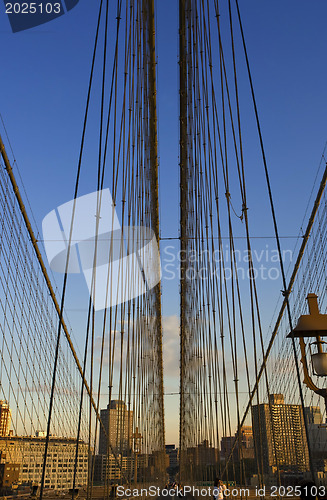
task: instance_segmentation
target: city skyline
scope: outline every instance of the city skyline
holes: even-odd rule
[[[94,486],[105,497],[115,493],[113,483],[212,482],[218,477],[255,488],[263,484],[285,485],[311,479],[327,486],[326,376],[327,288],[327,156],[325,67],[321,64],[327,42],[324,22],[327,5],[320,0],[308,9],[307,0],[256,0],[246,5],[236,0],[166,0],[128,0],[121,2],[79,0],[71,11],[44,24],[13,34],[4,5],[0,4],[0,38],[4,49],[0,137],[0,439],[2,448],[12,448],[12,461],[1,451],[0,480],[24,487],[39,480],[41,500],[45,489],[63,489],[65,473],[74,500],[74,487],[86,488],[85,495],[91,499]],[[56,443],[67,451],[63,476],[57,461],[50,479],[46,465]],[[85,468],[78,472],[80,451]],[[109,297],[113,307],[103,307]]]
[[[19,82],[9,78],[4,90],[7,98],[1,110],[28,195],[32,199],[31,207],[40,228],[43,216],[55,206],[70,199],[73,170],[67,169],[67,164],[76,165],[76,153],[80,132],[80,109],[85,101],[86,86],[80,84],[79,78],[88,72],[90,57],[89,43],[95,23],[95,12],[90,12],[87,2],[81,1],[71,12],[48,25],[14,35],[5,16],[1,16],[1,37],[7,48],[4,61],[12,70],[13,76],[18,70],[25,74],[24,93]],[[327,7],[320,1],[307,12],[304,2],[296,2],[296,21],[291,4],[279,4],[284,16],[278,18],[279,36],[273,36],[278,8],[275,3],[262,3],[257,1],[243,11],[244,23],[264,131],[275,195],[278,199],[277,213],[281,234],[294,237],[299,234],[305,207],[300,200],[308,201],[314,176],[326,138],[323,129],[323,98],[325,94],[319,61],[322,57],[324,30],[316,29],[316,23],[324,17],[320,14]],[[161,198],[163,206],[161,214],[161,232],[163,237],[178,237],[177,222],[178,218],[177,167],[178,162],[177,95],[176,91],[178,72],[176,39],[166,37],[166,32],[177,28],[177,5],[171,2],[165,10],[158,2],[157,46],[160,63],[158,67],[158,91]],[[171,279],[171,266],[169,252],[176,254],[178,246],[173,242],[161,241],[161,248],[163,259],[163,309],[166,397],[169,440],[178,443],[178,356],[179,312],[172,297],[177,297],[178,286],[177,279]],[[73,298],[77,286],[74,281],[70,303],[66,308],[73,326],[74,343],[81,353],[82,345],[76,333],[80,327],[80,315],[76,310],[79,306]],[[288,183],[278,182],[281,174],[292,180],[292,192],[297,194],[289,204],[286,190]],[[265,294],[272,294],[278,303],[280,280],[270,282]],[[72,107],[68,123],[60,123],[60,115],[64,110],[67,97]],[[48,184],[56,185],[56,175],[62,188],[54,190],[55,196],[44,195]],[[257,234],[262,230],[267,233],[265,221],[257,216],[254,229]],[[271,239],[258,241],[258,253],[266,249],[267,244],[272,252]],[[293,251],[294,240],[286,238],[283,242],[285,250]],[[316,87],[314,95],[305,91],[312,80]],[[53,145],[58,142],[64,147],[62,156]],[[34,117],[29,131],[25,125],[29,115]],[[47,115],[47,132],[40,126]],[[15,123],[15,109],[23,119]],[[264,318],[267,326],[271,320],[271,312]],[[248,150],[249,162],[257,160]],[[306,55],[310,49],[314,55],[309,61]],[[165,79],[166,67],[173,76]],[[305,111],[309,119],[299,119]],[[303,71],[303,63],[311,66]],[[44,61],[42,68],[38,65],[40,60]],[[167,202],[172,195],[174,202]],[[289,217],[282,217],[286,210]],[[269,31],[264,34],[263,25]],[[71,145],[66,144],[69,135]],[[32,70],[28,72],[27,61]],[[40,38],[44,44],[37,44]],[[301,169],[302,175],[295,175]],[[39,176],[40,168],[44,175]]]

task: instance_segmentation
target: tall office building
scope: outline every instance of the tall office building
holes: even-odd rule
[[[107,438],[104,429],[106,429],[109,434],[109,439],[112,449],[108,449],[110,454],[113,451],[118,454],[128,453],[132,447],[132,438],[133,412],[128,410],[125,403],[120,400],[112,400],[106,409],[101,409],[100,416],[103,424],[100,428],[99,451],[100,455],[107,455]]]
[[[11,411],[8,403],[2,400],[0,400],[0,437],[4,437],[9,435],[11,420]]]
[[[282,470],[304,471],[309,470],[309,458],[302,407],[299,405],[285,404],[283,394],[272,394],[270,397],[270,404],[263,404],[252,406],[253,431],[255,446],[255,450],[259,463],[263,465],[263,473],[271,473],[277,465]]]

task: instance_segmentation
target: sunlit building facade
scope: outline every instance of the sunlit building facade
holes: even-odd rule
[[[285,404],[284,397],[282,394],[272,394],[270,397],[270,404],[253,405],[252,409],[253,431],[255,446],[255,451],[259,465],[263,465],[263,472],[268,474],[274,471],[277,466],[282,470],[292,470],[300,472],[309,470],[309,456],[302,407],[299,405],[289,404]]]
[[[10,435],[9,434],[11,421],[11,411],[8,403],[2,400],[0,400],[0,435],[1,437]]]
[[[24,484],[37,485],[41,482],[45,442],[44,437],[29,437],[16,436],[12,437],[0,437],[0,446],[1,462],[5,464],[16,464],[20,469],[18,484]],[[51,437],[49,443],[45,481],[45,487],[53,489],[67,489],[73,487],[73,480],[76,446],[76,439],[56,438]],[[88,445],[80,440],[79,447],[79,454],[77,468],[76,487],[82,487],[87,485],[88,473]]]
[[[133,425],[133,411],[127,409],[125,402],[118,400],[112,400],[106,409],[102,409],[100,415],[103,426],[100,427],[99,452],[100,455],[105,455],[112,452],[119,454],[129,453],[132,447],[133,431],[132,433]],[[108,451],[107,447],[107,439],[105,429],[109,434],[109,438],[111,447]]]

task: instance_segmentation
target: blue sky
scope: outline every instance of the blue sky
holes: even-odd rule
[[[81,0],[76,8],[60,18],[45,25],[13,35],[2,3],[0,4],[1,84],[1,104],[0,111],[5,122],[33,212],[39,228],[44,216],[55,207],[71,199],[73,192],[97,13],[98,0]],[[327,7],[325,0],[239,0],[265,145],[280,232],[283,235],[298,235],[327,135],[327,76],[326,59],[327,35],[326,29]],[[161,233],[163,237],[178,237],[179,204],[178,143],[178,0],[157,0],[158,105],[159,127]],[[253,138],[253,116],[248,85],[242,74],[242,113],[245,132],[245,147],[248,175],[249,217],[253,235],[273,235],[258,144]],[[178,280],[163,280],[163,309],[166,324],[167,366],[177,366],[176,349],[178,345]],[[169,410],[167,439],[177,443],[178,396],[167,396],[166,401]],[[281,283],[270,283],[269,296],[263,299],[263,305],[277,302]],[[178,392],[177,371],[167,381],[167,391]],[[293,248],[295,240],[283,240],[284,249]],[[269,306],[265,309],[266,323],[270,321],[273,311]],[[258,250],[271,242],[263,240],[258,245]],[[87,176],[82,190],[87,193]],[[163,243],[162,250],[169,244]]]

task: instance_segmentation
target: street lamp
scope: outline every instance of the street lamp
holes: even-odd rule
[[[327,336],[327,314],[319,314],[317,295],[310,293],[307,298],[309,309],[309,315],[301,315],[296,326],[287,336],[289,338],[299,338],[302,358],[301,363],[303,364],[304,382],[307,387],[324,398],[327,409],[327,388],[319,388],[313,381],[309,373],[306,351],[306,347],[305,338],[315,339],[309,346],[313,374],[319,377],[327,377],[327,353],[326,349],[327,343],[320,338]]]
[[[313,369],[314,374],[318,376],[326,376],[327,374],[327,353],[323,349],[327,344],[326,342],[319,340],[321,341],[314,342],[310,344],[310,350]],[[316,346],[317,350],[316,354],[312,352],[311,346]]]

